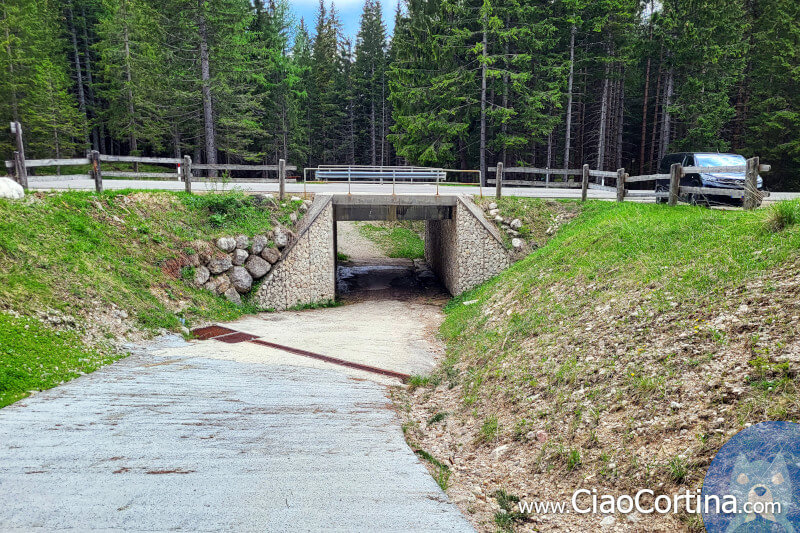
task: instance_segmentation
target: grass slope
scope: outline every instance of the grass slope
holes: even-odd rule
[[[194,253],[189,242],[198,239],[206,240],[223,235],[245,234],[249,236],[268,231],[277,222],[290,228],[290,214],[299,207],[292,203],[279,204],[233,192],[203,195],[165,192],[114,191],[101,194],[78,192],[54,194],[35,193],[23,201],[0,201],[0,345],[0,407],[32,391],[47,388],[116,358],[112,340],[129,335],[179,329],[201,320],[229,320],[253,309],[248,304],[239,307],[181,280],[173,259]]]
[[[798,388],[800,352],[796,339],[800,328],[800,231],[797,202],[751,212],[627,203],[587,202],[576,219],[563,227],[551,241],[494,279],[449,303],[441,333],[447,343],[447,358],[437,372],[407,397],[407,434],[435,457],[450,457],[456,466],[452,493],[468,502],[475,522],[488,531],[508,521],[492,512],[491,498],[475,499],[472,484],[533,499],[567,499],[583,479],[592,478],[592,486],[615,492],[649,486],[667,494],[684,487],[698,488],[712,456],[729,437],[749,424],[765,420],[799,420]],[[648,527],[701,528],[697,517],[654,516]],[[586,521],[563,515],[549,527],[600,527]],[[446,411],[445,430],[424,423]]]

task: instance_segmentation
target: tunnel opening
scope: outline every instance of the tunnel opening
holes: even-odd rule
[[[437,200],[404,204],[396,197],[391,197],[383,202],[376,202],[375,198],[347,197],[334,202],[334,243],[336,255],[336,299],[346,303],[368,300],[411,300],[442,303],[452,296],[428,263],[425,252],[425,239],[430,221],[452,219],[454,206],[450,200]]]

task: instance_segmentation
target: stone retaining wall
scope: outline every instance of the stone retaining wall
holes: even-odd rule
[[[432,269],[440,278],[451,294],[457,295],[475,287],[506,269],[510,266],[511,258],[495,225],[486,220],[482,212],[469,198],[459,197],[451,219],[430,221],[426,222],[425,249],[425,256]]]
[[[317,195],[312,205],[297,231],[295,239],[283,250],[280,261],[276,263],[255,294],[254,301],[260,308],[266,309],[285,310],[296,306],[327,302],[335,299],[335,270],[334,225],[332,196]]]

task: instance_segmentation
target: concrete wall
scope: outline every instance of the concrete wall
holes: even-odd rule
[[[314,202],[297,231],[297,238],[283,250],[281,259],[273,268],[257,291],[254,300],[259,307],[283,310],[300,305],[324,302],[335,299],[335,270],[334,223],[332,197],[325,195],[316,195]]]
[[[510,256],[495,225],[486,220],[481,211],[469,198],[459,197],[453,213],[453,218],[449,220],[435,220],[426,222],[425,251],[426,259],[433,270],[440,278],[451,294],[457,295],[477,286],[506,269],[511,262]]]

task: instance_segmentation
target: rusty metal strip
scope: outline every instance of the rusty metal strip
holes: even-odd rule
[[[192,334],[196,337],[201,340],[206,340],[217,337],[234,333],[237,331],[231,329],[216,325],[211,326],[203,327],[192,330]]]
[[[404,383],[411,377],[406,374],[358,363],[320,354],[267,341],[256,338],[249,341],[249,342],[303,356],[342,366],[382,375],[399,379]]]
[[[215,340],[231,344],[244,342],[259,338],[257,336],[241,332],[232,333],[213,338]]]

